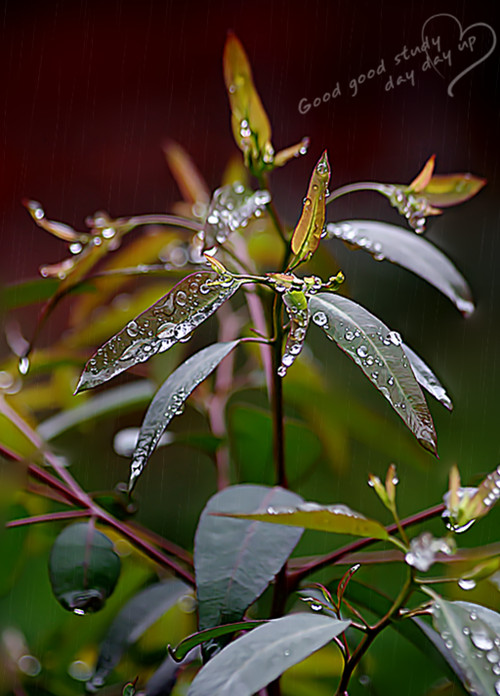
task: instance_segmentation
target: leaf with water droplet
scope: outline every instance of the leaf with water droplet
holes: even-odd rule
[[[339,635],[350,625],[350,621],[343,621],[307,612],[293,614],[272,620],[239,638],[225,648],[202,668],[190,686],[187,696],[251,696],[281,675],[285,670],[301,661]]]
[[[487,180],[468,173],[462,173],[460,174],[434,175],[427,184],[420,192],[420,195],[425,197],[431,205],[442,207],[448,207],[456,205],[466,201],[473,197],[483,188]]]
[[[290,269],[309,259],[317,249],[322,235],[325,221],[325,208],[326,194],[330,177],[330,166],[326,150],[325,150],[314,168],[310,180],[306,197],[304,201],[301,216],[295,228],[291,241],[291,249],[295,256],[290,265]]]
[[[240,620],[248,607],[261,595],[289,557],[302,535],[302,530],[280,527],[271,528],[261,523],[244,520],[225,519],[210,514],[231,511],[250,512],[260,507],[275,505],[298,505],[302,500],[297,494],[278,487],[273,488],[253,485],[238,485],[229,487],[214,495],[208,502],[200,517],[195,537],[194,560],[199,608],[199,626],[200,630]]]
[[[191,590],[183,581],[176,579],[170,579],[164,582],[153,584],[142,590],[126,603],[114,619],[105,637],[100,646],[97,662],[94,672],[87,684],[87,690],[95,691],[103,686],[106,679],[120,660],[124,652],[160,617],[166,612],[184,595]]]
[[[318,313],[327,317],[327,323],[319,324],[325,332],[363,371],[368,378],[385,397],[415,436],[422,446],[436,454],[437,440],[434,424],[423,395],[410,367],[402,346],[401,337],[395,332],[391,332],[386,325],[360,305],[344,297],[326,293],[310,296],[309,305],[313,320]],[[378,366],[374,377],[374,364]]]
[[[170,422],[179,412],[185,402],[194,389],[201,383],[238,344],[239,340],[230,342],[213,344],[194,354],[177,368],[162,385],[154,397],[145,415],[139,434],[130,466],[129,492],[131,491]]]
[[[296,506],[281,507],[277,506],[269,506],[265,509],[251,513],[216,513],[221,516],[258,521],[301,528],[370,538],[387,539],[389,536],[384,526],[375,520],[371,520],[341,504],[327,506],[307,502]]]
[[[291,366],[302,350],[304,343],[310,318],[310,314],[308,305],[308,301],[304,292],[300,291],[289,290],[284,293],[283,298],[284,305],[290,320],[290,326],[283,355],[282,354],[281,367],[285,375],[287,370]]]
[[[244,621],[231,623],[197,632],[185,638],[174,648],[168,646],[169,655],[177,662],[182,661],[187,654],[194,648],[203,643],[216,638],[242,631],[251,630],[268,622],[264,620],[259,620],[251,621]]]
[[[90,523],[76,523],[65,528],[56,539],[51,550],[49,562],[49,573],[52,590],[60,604],[66,609],[78,614],[98,611],[103,607],[107,598],[112,594],[120,573],[120,558],[114,551],[112,541]]]
[[[244,154],[247,166],[261,171],[273,164],[274,152],[271,142],[271,126],[254,83],[250,63],[241,42],[233,33],[229,31],[224,50],[223,61],[224,77],[230,104],[232,116],[232,128],[235,141],[237,145]]]
[[[404,351],[407,356],[414,374],[419,384],[446,407],[449,411],[453,411],[453,404],[445,389],[436,376],[426,363],[406,344],[402,344]]]
[[[241,227],[246,226],[251,218],[262,213],[266,204],[270,202],[271,196],[269,192],[264,190],[254,191],[245,187],[238,182],[221,187],[214,192],[208,210],[203,231],[204,249],[210,249],[225,242],[228,236]]]
[[[477,604],[459,601],[446,601],[440,597],[435,599],[433,606],[433,620],[434,626],[441,636],[445,635],[448,649],[460,666],[461,673],[458,673],[468,691],[486,696],[500,693],[500,678],[497,672],[500,661],[500,655],[495,655],[495,659],[491,662],[488,656],[500,642],[500,614],[492,610]]]
[[[347,220],[339,223],[328,223],[327,228],[327,237],[340,239],[349,245],[368,252],[376,261],[387,260],[408,270],[425,280],[450,299],[464,316],[469,316],[475,310],[471,291],[466,281],[445,254],[426,239],[400,227],[380,222],[365,220]]]
[[[76,393],[99,385],[135,365],[146,361],[155,354],[163,352],[188,335],[211,315],[236,292],[240,285],[235,279],[219,279],[216,273],[201,272],[188,275],[158,301],[128,324],[96,351],[86,364],[77,387]]]

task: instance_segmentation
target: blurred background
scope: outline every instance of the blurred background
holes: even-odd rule
[[[83,229],[86,216],[104,208],[113,216],[168,211],[180,195],[166,165],[162,145],[167,137],[178,141],[191,154],[212,190],[218,187],[228,159],[235,151],[222,72],[222,51],[228,29],[242,40],[252,65],[255,82],[273,126],[273,144],[277,150],[310,136],[309,154],[271,175],[275,202],[287,224],[296,224],[312,166],[326,147],[332,164],[331,189],[352,181],[410,182],[431,154],[436,153],[436,173],[470,172],[489,181],[476,198],[430,221],[427,236],[451,257],[471,284],[478,310],[466,321],[442,295],[406,271],[347,250],[337,241],[325,243],[332,272],[343,269],[349,295],[379,316],[431,365],[448,389],[456,407],[451,415],[436,402],[430,404],[439,437],[439,461],[421,451],[386,403],[349,360],[315,332],[310,344],[343,424],[336,427],[338,459],[335,467],[320,448],[312,463],[315,473],[298,486],[303,496],[323,502],[343,501],[368,514],[382,514],[365,483],[369,471],[382,475],[392,460],[398,465],[402,516],[441,501],[451,463],[458,463],[464,482],[473,485],[499,463],[499,336],[500,284],[496,268],[500,259],[499,214],[499,48],[471,70],[467,69],[490,51],[493,36],[500,32],[499,5],[491,0],[399,2],[284,1],[225,2],[5,2],[0,20],[1,101],[0,178],[1,282],[5,285],[37,276],[40,264],[57,262],[66,256],[66,245],[35,226],[20,201],[27,197],[42,202],[48,217]],[[203,456],[177,446],[158,451],[140,483],[138,519],[189,548],[200,510],[216,488],[213,473]],[[106,490],[125,477],[128,463],[113,452],[111,440],[120,427],[140,425],[141,411],[85,427],[77,449],[71,432],[56,440],[61,452],[71,457],[76,475],[85,486]],[[51,601],[47,587],[36,591],[24,575],[23,588],[2,604],[5,622],[18,620],[36,643],[47,621],[47,609],[39,615],[40,605]],[[329,205],[328,219],[369,218],[404,224],[385,199],[363,192]],[[260,414],[266,406],[264,393],[234,396],[229,408],[235,433],[253,418],[261,431]],[[463,545],[496,541],[499,517],[495,512],[468,534]],[[426,68],[422,45],[426,35],[440,41],[441,73]],[[62,303],[39,339],[48,345],[66,323],[69,304]],[[333,542],[320,535],[305,543],[302,553],[327,551]],[[30,309],[17,313],[22,334],[31,335],[36,314]],[[372,671],[373,693],[387,693],[384,670]],[[199,415],[189,410],[174,428],[198,427]],[[390,640],[379,651],[400,660],[400,644]],[[500,594],[490,586],[482,600],[498,610]],[[412,654],[406,663],[419,672],[419,658]],[[312,419],[323,417],[319,406],[311,403]],[[453,97],[446,92],[451,81],[466,71],[453,87]],[[405,682],[404,693],[424,693]],[[359,78],[371,69],[380,72],[371,79]],[[53,625],[63,610],[54,605]],[[370,446],[378,431],[383,442]],[[338,92],[325,104],[323,94]],[[304,443],[300,431],[291,436]]]

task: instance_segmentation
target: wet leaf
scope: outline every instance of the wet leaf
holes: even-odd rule
[[[326,150],[317,163],[312,173],[306,197],[304,201],[301,216],[294,231],[291,241],[291,248],[296,258],[292,263],[292,267],[309,259],[317,249],[323,231],[325,219],[325,204],[330,174],[330,167]]]
[[[279,167],[284,166],[289,160],[306,154],[310,143],[310,139],[308,137],[304,137],[300,142],[294,145],[288,147],[278,152],[275,156],[274,161],[274,166]]]
[[[487,696],[500,693],[500,651],[498,647],[500,640],[500,614],[480,605],[458,601],[453,602],[438,598],[433,604],[433,623],[449,651],[460,667],[459,677],[463,680],[468,690],[481,696]]]
[[[219,364],[238,344],[238,340],[230,342],[213,344],[196,353],[183,363],[170,375],[157,392],[148,409],[142,424],[130,467],[129,491],[132,490],[138,478],[141,474],[161,437],[172,419],[182,408],[184,403],[192,392]]]
[[[421,171],[408,187],[408,190],[411,191],[420,192],[425,189],[428,185],[431,179],[434,170],[435,164],[435,155],[432,155],[428,160]]]
[[[334,533],[381,539],[387,539],[389,535],[383,525],[376,521],[368,519],[362,515],[341,504],[324,506],[316,503],[307,502],[296,506],[277,506],[273,505],[253,513],[216,513],[220,516],[224,516],[303,528]]]
[[[313,320],[360,367],[368,378],[385,397],[415,436],[422,446],[436,454],[437,440],[433,422],[422,392],[415,378],[403,349],[401,336],[397,332],[391,331],[378,318],[356,303],[341,296],[325,293],[320,293],[310,297],[310,309]]]
[[[195,538],[194,560],[199,608],[199,626],[200,630],[240,620],[248,607],[261,595],[288,558],[302,535],[302,530],[279,527],[272,528],[261,523],[244,520],[222,519],[209,513],[234,511],[247,512],[270,505],[297,505],[302,499],[294,493],[278,487],[273,488],[251,485],[239,485],[230,487],[212,496],[201,514]]]
[[[202,272],[189,275],[180,282],[168,293],[134,320],[97,350],[87,363],[79,381],[76,392],[92,388],[101,384],[134,365],[144,362],[157,353],[163,352],[182,339],[186,337],[218,309],[239,287],[239,283],[233,279],[219,281],[215,273]]]
[[[180,580],[173,579],[154,584],[147,587],[128,601],[114,619],[99,649],[99,653],[94,673],[87,683],[87,690],[94,691],[103,686],[106,679],[117,664],[128,647],[137,641],[143,633],[165,613],[183,596],[190,592],[190,588]]]
[[[221,636],[230,634],[245,630],[250,630],[268,622],[264,620],[258,620],[256,621],[245,621],[227,624],[198,632],[189,636],[179,643],[176,648],[169,647],[169,653],[176,662],[182,661],[187,654],[194,648],[207,641]]]
[[[31,200],[22,201],[37,225],[60,239],[70,243],[76,242],[80,242],[84,244],[88,242],[90,238],[89,233],[78,232],[68,225],[64,223],[48,220],[45,215],[45,211],[39,202]]]
[[[308,613],[298,613],[275,619],[239,638],[225,648],[200,670],[191,685],[187,696],[251,696],[282,674],[285,670],[301,661],[339,635],[349,626],[350,621],[340,621],[328,617],[315,615]]]
[[[466,201],[473,197],[483,188],[486,183],[486,179],[480,178],[468,173],[460,174],[436,175],[432,177],[427,185],[420,191],[420,195],[427,199],[432,206],[445,207],[453,206]]]
[[[144,691],[146,696],[170,696],[176,684],[179,673],[183,665],[193,661],[196,657],[196,653],[191,654],[181,664],[174,661],[170,655],[164,660],[153,674],[147,683]]]
[[[184,201],[193,204],[197,203],[208,204],[210,197],[209,191],[207,185],[190,156],[179,144],[169,139],[163,147],[167,162],[179,188]]]
[[[327,235],[331,238],[337,238],[356,248],[366,250],[377,261],[387,260],[409,270],[425,280],[449,298],[464,315],[469,316],[475,309],[470,289],[466,281],[448,258],[438,249],[426,239],[399,227],[385,223],[365,220],[348,220],[340,223],[331,223],[327,225]]]
[[[310,319],[310,315],[307,298],[304,292],[289,290],[283,294],[283,300],[286,311],[290,320],[290,326],[284,351],[281,361],[281,365],[278,369],[278,374],[283,377],[300,353],[303,347]]]
[[[410,347],[403,343],[402,345],[405,353],[408,358],[415,377],[420,385],[446,407],[449,411],[453,411],[453,404],[445,389],[436,376],[428,366]]]
[[[466,507],[466,512],[472,519],[476,519],[485,515],[489,512],[495,503],[497,503],[500,497],[500,464],[493,472],[489,474],[480,484],[475,494],[471,497],[470,501]]]
[[[454,677],[466,688],[467,681],[464,670],[461,665],[447,646],[445,641],[438,632],[433,630],[427,623],[417,617],[412,617],[412,622],[416,624],[429,641],[430,641],[436,650],[431,652],[434,656],[434,661],[438,662],[436,658],[436,651],[441,655],[449,670],[451,670]],[[428,653],[428,645],[427,650],[423,650],[422,645],[417,646],[426,654]]]
[[[52,547],[49,562],[49,575],[53,592],[59,602],[64,608],[77,614],[99,611],[104,605],[107,598],[112,594],[120,573],[120,558],[114,551],[112,541],[102,533],[96,530],[92,523],[76,523],[65,528],[56,539]]]
[[[244,154],[247,165],[260,171],[273,164],[274,152],[271,142],[271,130],[270,123],[254,84],[250,64],[240,40],[230,31],[225,44],[223,60],[224,76],[232,114],[232,128],[235,141],[237,145]]]
[[[252,217],[261,215],[266,205],[271,199],[270,192],[262,190],[255,191],[245,188],[239,181],[217,189],[214,193],[209,206],[203,232],[204,249],[210,249],[217,245],[224,243],[230,234],[240,228],[246,226]]]

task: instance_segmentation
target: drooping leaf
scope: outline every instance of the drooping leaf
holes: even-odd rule
[[[93,675],[87,683],[87,690],[94,691],[103,686],[107,677],[118,663],[128,647],[138,640],[143,633],[184,595],[190,591],[189,586],[177,579],[171,579],[164,582],[154,584],[147,587],[132,598],[121,610],[112,623],[100,647],[96,666]]]
[[[405,353],[409,361],[414,374],[419,384],[446,407],[449,411],[453,411],[453,404],[445,389],[436,376],[424,361],[406,344],[402,344]]]
[[[278,487],[274,488],[251,485],[239,485],[230,487],[214,495],[208,502],[201,515],[195,537],[194,559],[199,607],[199,630],[241,620],[245,611],[262,593],[287,560],[302,535],[302,530],[279,527],[272,528],[261,523],[244,520],[222,519],[209,513],[235,511],[248,512],[271,505],[298,505],[302,499],[294,493]]]
[[[169,653],[176,662],[182,661],[187,654],[194,648],[207,641],[225,635],[245,630],[250,630],[267,622],[264,620],[258,620],[256,621],[246,621],[227,624],[198,632],[189,636],[179,643],[176,648],[169,647]]]
[[[340,223],[328,223],[327,228],[327,235],[341,240],[356,248],[366,250],[377,261],[387,260],[409,270],[425,280],[449,298],[466,317],[474,311],[474,305],[470,289],[466,281],[447,257],[426,239],[402,228],[385,223],[366,220],[348,220]]]
[[[311,177],[307,194],[304,200],[301,216],[292,236],[291,245],[295,258],[292,264],[294,266],[309,259],[317,249],[323,231],[325,219],[325,204],[330,174],[330,167],[326,150],[315,166]]]
[[[189,275],[181,281],[168,293],[100,347],[88,361],[78,383],[77,392],[92,388],[107,381],[132,366],[145,361],[154,355],[167,349],[189,334],[202,323],[239,289],[239,283],[234,279],[219,281],[216,273],[201,272]]]
[[[161,437],[172,419],[179,411],[191,393],[219,364],[238,344],[237,340],[226,343],[218,343],[210,345],[192,356],[178,367],[167,379],[160,388],[153,399],[147,411],[143,422],[130,466],[129,491],[133,488],[138,478],[142,472]]]
[[[264,190],[253,191],[244,187],[240,182],[223,186],[215,191],[209,206],[203,232],[204,249],[210,249],[224,242],[230,234],[241,227],[245,227],[253,216],[260,216],[266,204],[270,202],[271,196],[269,192]]]
[[[223,59],[224,78],[230,104],[232,116],[231,120],[234,139],[237,145],[244,154],[247,165],[261,170],[273,164],[274,150],[271,143],[271,130],[270,123],[254,84],[250,64],[241,42],[231,31],[226,40]]]
[[[269,506],[253,513],[216,513],[220,516],[252,520],[307,529],[379,539],[387,539],[389,535],[383,525],[376,521],[368,519],[359,513],[352,510],[343,504],[325,506],[315,503],[308,502],[295,506]]]
[[[64,608],[77,614],[83,614],[100,610],[113,591],[120,573],[120,558],[114,551],[112,541],[102,533],[96,530],[92,523],[77,523],[66,527],[55,540],[50,554],[49,565],[49,574],[53,593]]]
[[[282,674],[285,670],[301,661],[339,635],[349,626],[350,622],[307,613],[298,613],[275,619],[239,638],[225,648],[200,670],[191,685],[187,696],[251,696]]]
[[[468,173],[462,174],[434,175],[425,188],[421,190],[420,195],[425,197],[432,205],[443,207],[447,207],[459,204],[468,200],[474,196],[483,188],[487,180]]]
[[[418,440],[425,448],[436,454],[437,440],[433,422],[423,395],[410,367],[409,361],[403,350],[401,337],[397,332],[391,331],[377,318],[358,304],[341,296],[324,293],[319,293],[310,297],[310,309],[313,319],[338,346],[352,358],[370,380],[389,402]]]
[[[284,351],[282,358],[281,365],[278,369],[279,375],[283,377],[300,353],[303,347],[310,319],[310,315],[307,298],[303,291],[299,291],[289,290],[284,293],[283,298],[284,305],[290,320],[290,326]]]
[[[449,640],[445,641],[439,633],[421,619],[417,617],[412,617],[412,622],[419,627],[423,634],[432,644],[435,648],[434,655],[437,653],[442,656],[448,667],[452,672],[456,679],[466,688],[467,680],[465,672],[460,662],[455,656],[448,646]]]
[[[500,614],[480,605],[467,602],[456,601],[452,602],[439,598],[433,602],[433,625],[443,639],[447,647],[461,667],[458,675],[462,680],[464,675],[466,687],[470,692],[484,696],[488,696],[500,693],[500,657],[498,646],[500,639]]]

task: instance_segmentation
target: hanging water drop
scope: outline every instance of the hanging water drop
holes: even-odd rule
[[[23,356],[25,357],[20,358],[18,365],[18,369],[21,375],[25,375],[28,373],[30,366],[30,362],[28,356]]]

